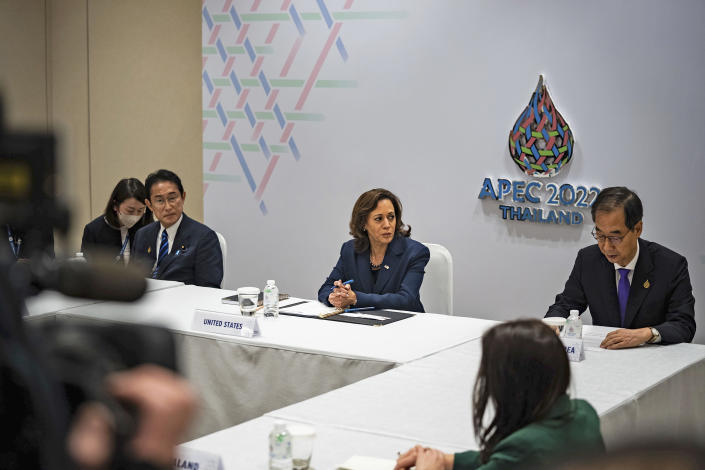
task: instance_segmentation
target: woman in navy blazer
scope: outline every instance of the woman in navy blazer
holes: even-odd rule
[[[334,307],[375,307],[381,309],[395,309],[424,312],[419,292],[423,279],[424,269],[430,257],[429,248],[410,238],[411,228],[402,222],[402,205],[398,198],[388,190],[379,188],[367,191],[360,196],[354,206],[350,222],[350,233],[354,238],[342,245],[338,262],[318,292],[318,300]],[[348,280],[353,280],[352,284],[343,284]]]

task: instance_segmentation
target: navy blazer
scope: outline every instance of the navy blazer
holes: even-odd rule
[[[694,301],[686,258],[656,243],[639,239],[639,257],[633,274],[625,318],[625,328],[655,327],[659,332],[663,343],[691,342],[695,332]],[[546,316],[568,316],[570,309],[577,309],[581,313],[589,306],[594,325],[617,327],[621,326],[614,264],[608,261],[595,244],[579,250],[573,269],[562,293],[556,296],[555,303],[549,307]]]
[[[223,276],[223,262],[221,249],[216,233],[208,227],[190,218],[184,213],[181,223],[174,238],[171,250],[162,261],[157,272],[157,279],[173,280],[205,287],[220,287]],[[157,257],[156,249],[157,239],[160,228],[160,222],[156,221],[140,229],[135,236],[134,246],[131,252],[130,263],[141,264],[151,272]]]
[[[361,253],[355,253],[354,240],[347,241],[342,246],[338,262],[318,292],[319,301],[329,305],[328,298],[335,280],[355,280],[351,287],[357,297],[356,307],[373,306],[380,309],[395,309],[411,311],[424,312],[419,293],[424,274],[424,269],[430,258],[430,252],[426,246],[407,237],[396,237],[392,240],[387,248],[382,265],[375,284],[370,265],[370,253],[369,249]]]

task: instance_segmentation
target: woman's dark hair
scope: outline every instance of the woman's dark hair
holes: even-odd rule
[[[565,394],[570,382],[570,367],[563,344],[553,330],[541,321],[534,319],[522,319],[497,325],[486,332],[482,338],[482,358],[474,388],[473,407],[473,422],[476,435],[479,441],[481,462],[486,463],[496,445],[503,439],[527,425],[543,418],[561,396]],[[495,413],[488,425],[483,423],[487,405],[491,402]]]
[[[411,233],[411,227],[404,224],[402,220],[402,205],[399,199],[390,191],[381,188],[378,188],[367,191],[359,196],[353,208],[349,225],[350,229],[350,233],[353,237],[356,252],[360,253],[369,249],[369,239],[367,234],[364,229],[369,214],[376,208],[379,201],[386,199],[390,200],[394,208],[396,221],[395,236],[409,237]]]
[[[184,194],[184,189],[181,180],[178,175],[173,172],[165,169],[161,169],[157,171],[149,174],[146,179],[145,184],[146,189],[148,197],[151,201],[151,189],[153,185],[159,182],[165,181],[174,183],[177,187],[181,196]]]
[[[115,207],[118,206],[127,199],[134,198],[144,205],[147,194],[145,188],[141,181],[135,178],[126,178],[119,181],[115,187],[109,199],[104,212],[105,220],[112,226],[118,228],[121,226]],[[139,228],[149,223],[152,217],[149,209],[145,207],[145,213],[141,220],[135,225]]]
[[[592,205],[591,210],[592,219],[594,223],[596,212],[601,211],[609,212],[623,207],[625,219],[625,224],[628,229],[632,230],[638,222],[642,220],[643,214],[643,208],[641,200],[635,192],[625,187],[609,187],[602,190],[598,195]]]

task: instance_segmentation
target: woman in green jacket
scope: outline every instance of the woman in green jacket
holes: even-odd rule
[[[540,320],[528,319],[513,321],[498,325],[487,331],[482,338],[483,355],[474,388],[473,407],[473,423],[480,450],[451,454],[417,445],[399,457],[395,470],[408,469],[415,465],[417,470],[463,470],[470,469],[493,470],[522,468],[550,464],[563,456],[594,452],[604,452],[604,445],[600,430],[599,418],[590,404],[583,400],[571,400],[566,393],[570,380],[570,367],[563,344],[553,331]],[[489,403],[494,412],[490,419],[484,419]]]

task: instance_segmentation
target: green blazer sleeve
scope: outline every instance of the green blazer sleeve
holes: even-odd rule
[[[454,463],[453,468],[454,470],[459,469],[461,470],[466,469],[476,469],[481,465],[478,451],[468,451],[460,453],[456,453],[454,457]]]
[[[513,433],[498,443],[486,464],[481,464],[478,451],[469,451],[455,454],[453,470],[468,470],[472,469],[491,470],[500,470],[522,468],[528,465],[549,465],[568,451],[581,453],[588,452],[604,452],[604,444],[600,430],[599,418],[593,407],[585,400],[571,400],[565,394],[556,403],[543,420],[531,424]]]

